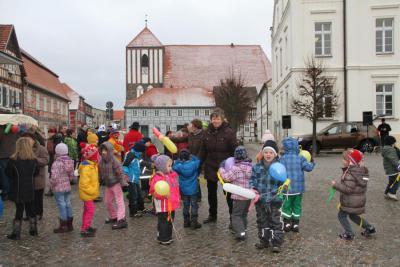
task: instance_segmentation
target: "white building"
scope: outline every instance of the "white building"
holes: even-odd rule
[[[309,57],[315,57],[322,60],[327,70],[326,74],[335,82],[334,88],[340,93],[340,108],[333,117],[327,117],[319,121],[317,125],[318,131],[332,122],[341,121],[361,121],[363,111],[372,111],[374,116],[384,115],[387,121],[392,127],[392,134],[400,136],[400,107],[395,105],[400,102],[400,26],[400,2],[396,0],[314,0],[304,1],[282,0],[275,0],[272,33],[272,92],[273,96],[272,113],[275,135],[280,139],[283,135],[281,124],[282,115],[292,115],[292,128],[288,133],[295,136],[312,132],[312,126],[310,122],[291,113],[290,104],[296,93],[305,65],[305,60]],[[380,120],[375,120],[373,124],[378,125]]]
[[[272,95],[271,90],[272,80],[270,80],[263,85],[257,96],[256,103],[257,111],[256,115],[257,127],[258,132],[257,133],[257,141],[261,142],[263,134],[267,129],[272,132],[273,127],[272,114],[272,109],[271,111],[272,103]]]

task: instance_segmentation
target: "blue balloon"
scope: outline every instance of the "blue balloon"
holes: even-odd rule
[[[269,167],[269,173],[272,177],[272,178],[281,182],[284,182],[287,178],[287,173],[286,169],[284,165],[278,162],[274,163]]]

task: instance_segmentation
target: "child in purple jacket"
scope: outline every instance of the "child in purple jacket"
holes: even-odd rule
[[[68,155],[68,147],[65,143],[61,143],[56,146],[55,150],[56,158],[53,163],[51,167],[51,172],[50,183],[52,191],[54,194],[55,198],[59,211],[59,228],[54,229],[54,233],[62,233],[69,232],[73,230],[73,216],[71,204],[71,188],[70,183],[74,178],[74,162]]]

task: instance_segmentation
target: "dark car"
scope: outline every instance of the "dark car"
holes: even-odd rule
[[[379,136],[377,128],[375,126],[371,125],[367,127],[361,122],[349,122],[347,123],[341,122],[331,124],[322,130],[317,135],[317,154],[322,149],[339,149],[356,148],[364,152],[372,152],[375,146],[379,146]],[[312,150],[312,135],[299,136],[299,143],[303,149],[310,151]]]

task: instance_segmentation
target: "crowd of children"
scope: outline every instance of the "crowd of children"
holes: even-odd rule
[[[169,156],[158,154],[150,139],[146,138],[132,144],[122,161],[120,150],[122,146],[118,140],[118,132],[113,132],[110,140],[98,145],[98,138],[88,136],[88,143],[82,144],[79,168],[79,195],[83,203],[82,225],[80,231],[82,237],[95,237],[96,229],[92,225],[95,208],[94,200],[100,195],[99,183],[105,184],[105,203],[108,213],[106,224],[111,224],[114,230],[128,227],[126,217],[123,191],[128,191],[129,217],[140,217],[144,210],[144,197],[148,194],[152,196],[154,210],[158,218],[157,231],[157,240],[166,246],[172,242],[173,224],[175,213],[183,199],[183,216],[185,228],[199,229],[202,225],[198,221],[198,194],[201,160],[184,148],[180,150],[177,158],[174,162]],[[264,141],[261,151],[261,156],[254,165],[243,146],[236,147],[234,154],[234,164],[227,169],[225,161],[221,163],[218,171],[224,181],[253,191],[256,196],[253,201],[235,193],[230,195],[233,202],[231,218],[232,232],[237,240],[242,241],[247,238],[248,218],[249,209],[255,204],[259,243],[255,244],[258,249],[270,248],[274,252],[280,252],[284,239],[284,232],[299,232],[299,225],[302,212],[302,201],[305,190],[305,173],[314,170],[315,164],[314,159],[308,160],[299,154],[299,144],[297,139],[288,137],[282,141],[283,151],[280,151],[276,142],[270,138]],[[362,165],[363,154],[354,148],[343,153],[343,173],[340,179],[332,182],[332,187],[341,193],[338,218],[345,232],[339,236],[345,240],[352,240],[354,235],[348,218],[365,230],[361,234],[368,237],[376,231],[374,226],[361,216],[365,211],[367,185],[369,178],[368,169]],[[28,217],[33,218],[32,208],[34,192],[33,179],[38,170],[31,139],[23,137],[17,141],[15,154],[11,158],[7,171],[11,181],[10,199],[16,203],[16,214],[10,239],[20,239],[22,214],[25,209]],[[55,148],[55,158],[51,170],[50,184],[59,210],[59,226],[54,229],[54,233],[64,233],[73,231],[73,212],[71,204],[71,181],[75,180],[74,169],[74,161],[77,157],[71,158],[68,144],[60,143]],[[386,136],[382,154],[385,171],[390,179],[384,196],[397,201],[396,194],[398,183],[399,161],[399,151],[394,145],[396,141],[392,136]],[[289,187],[271,175],[270,168],[276,162],[283,164],[290,179]],[[170,187],[167,195],[158,194],[156,184],[162,180]],[[36,221],[32,219],[29,234],[37,235]],[[148,147],[152,152],[146,153]],[[142,189],[146,191],[144,196]]]

